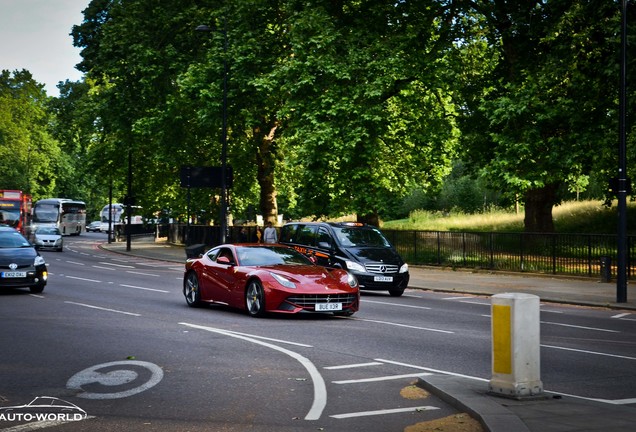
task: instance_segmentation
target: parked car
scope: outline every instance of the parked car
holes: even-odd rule
[[[55,227],[38,227],[33,233],[33,242],[36,249],[49,249],[61,252],[63,251],[63,237],[59,229]]]
[[[47,267],[44,259],[30,242],[16,230],[10,227],[0,226],[0,288],[30,288],[31,293],[38,293],[42,292],[47,282],[48,276]]]
[[[101,227],[101,221],[94,221],[92,222],[86,226],[86,231],[89,232],[99,232]]]
[[[291,246],[309,257],[318,264],[330,268],[340,268],[345,269],[354,274],[358,281],[361,290],[388,290],[391,296],[401,296],[408,285],[409,277],[408,266],[403,260],[391,244],[377,228],[364,224],[353,222],[332,223],[314,222],[292,222],[286,224],[281,228],[280,243]]]
[[[243,244],[228,244],[218,246],[208,251],[198,258],[190,258],[186,260],[183,287],[183,292],[188,305],[194,307],[207,303],[218,303],[245,310],[252,316],[259,317],[269,312],[286,313],[313,312],[330,313],[347,316],[354,314],[359,309],[359,290],[356,278],[343,269],[329,270],[315,264],[294,249],[283,245]]]

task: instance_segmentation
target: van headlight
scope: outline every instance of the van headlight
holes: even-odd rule
[[[34,266],[45,265],[45,261],[43,257],[41,256],[36,256],[34,262]]]
[[[356,262],[347,260],[345,263],[347,267],[348,270],[360,272],[365,272],[366,270],[363,265],[360,264]]]
[[[404,263],[401,267],[400,266],[399,273],[404,273],[408,272],[408,264]]]

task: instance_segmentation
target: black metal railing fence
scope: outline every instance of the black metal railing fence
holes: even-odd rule
[[[519,272],[542,273],[562,275],[597,277],[605,271],[611,270],[612,263],[616,263],[616,249],[617,239],[615,235],[590,234],[558,234],[524,233],[414,231],[383,230],[385,235],[408,263]],[[628,237],[628,277],[633,274],[633,237]]]
[[[566,234],[475,232],[418,231],[413,230],[381,230],[409,265],[428,265],[516,272],[539,273],[558,275],[610,278],[615,272],[617,236],[600,234]],[[166,237],[170,243],[189,245],[202,244],[211,247],[216,245],[220,236],[219,226],[210,226],[177,224],[157,225],[157,237]],[[227,242],[257,241],[257,226],[233,226],[228,228]],[[628,261],[627,270],[629,279],[634,275],[634,236],[628,236]]]

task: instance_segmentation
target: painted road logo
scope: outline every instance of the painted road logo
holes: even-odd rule
[[[25,405],[2,407],[0,409],[0,421],[15,422],[49,422],[62,423],[85,420],[87,418],[87,414],[84,410],[69,402],[58,398],[46,396],[35,397],[30,403]]]

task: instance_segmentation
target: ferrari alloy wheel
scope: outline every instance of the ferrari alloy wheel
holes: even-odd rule
[[[197,307],[201,305],[201,300],[200,296],[199,283],[197,275],[193,270],[187,274],[183,289],[184,295],[188,306],[193,307]]]
[[[262,285],[259,281],[254,279],[250,281],[247,287],[245,295],[246,303],[246,307],[249,314],[254,317],[262,317],[265,313],[265,296],[264,291]]]

